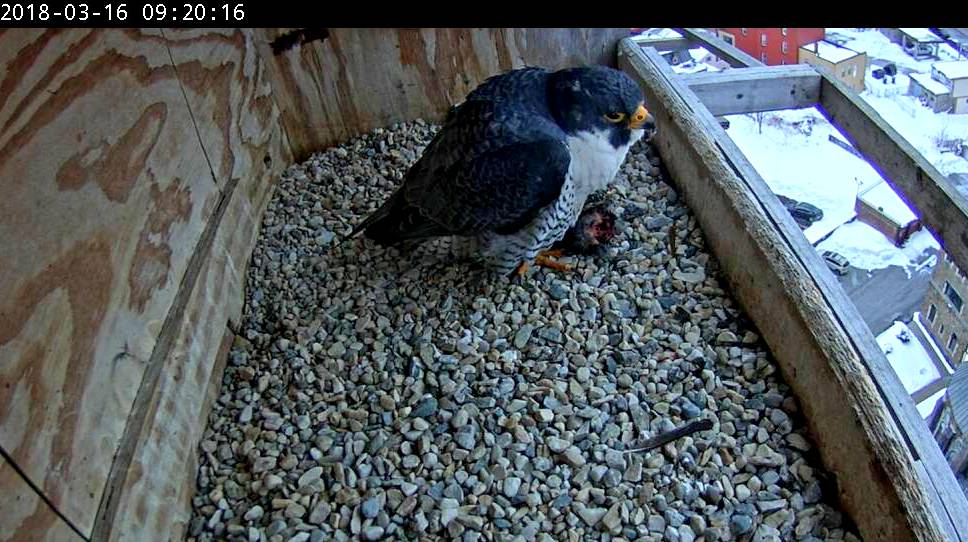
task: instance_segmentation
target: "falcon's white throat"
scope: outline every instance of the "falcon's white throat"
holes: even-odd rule
[[[583,205],[588,195],[603,188],[612,181],[624,161],[631,146],[644,136],[644,130],[633,130],[629,143],[618,148],[614,147],[609,139],[609,132],[602,130],[579,132],[575,135],[567,136],[567,142],[571,158],[568,174],[573,180],[578,201]]]

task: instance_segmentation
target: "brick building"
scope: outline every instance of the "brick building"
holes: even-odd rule
[[[855,203],[855,211],[861,221],[873,227],[882,233],[897,246],[901,246],[912,234],[921,229],[922,225],[918,218],[885,181],[882,180],[859,191]]]
[[[799,53],[799,47],[825,38],[825,28],[718,28],[714,31],[721,38],[764,63],[768,65],[796,64],[800,62]]]
[[[828,69],[839,79],[856,91],[861,92],[865,90],[865,78],[868,62],[867,54],[823,40],[818,40],[799,47],[799,62],[821,67]]]
[[[921,307],[922,321],[935,342],[951,363],[956,368],[963,361],[968,343],[968,327],[965,304],[968,299],[968,278],[955,264],[947,254],[942,252],[942,256],[935,267],[929,287]]]
[[[942,452],[958,479],[968,493],[964,476],[968,473],[968,364],[963,364],[952,376],[944,396],[927,421],[930,429]]]

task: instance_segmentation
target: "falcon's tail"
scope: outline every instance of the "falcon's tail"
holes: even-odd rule
[[[418,239],[438,236],[447,234],[439,225],[423,216],[418,209],[408,204],[399,190],[391,196],[380,208],[358,225],[354,229],[345,239],[350,239],[362,231],[365,236],[384,246],[392,246],[406,240]]]

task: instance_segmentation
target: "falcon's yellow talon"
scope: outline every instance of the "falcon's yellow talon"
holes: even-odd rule
[[[557,270],[557,271],[568,272],[572,271],[573,266],[551,259],[545,252],[537,256],[535,260],[535,264],[541,266]]]

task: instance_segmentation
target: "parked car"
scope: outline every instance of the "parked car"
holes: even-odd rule
[[[848,260],[840,254],[832,251],[822,251],[820,254],[829,269],[839,275],[845,275],[847,272],[850,265]]]
[[[777,194],[778,198],[803,231],[824,217],[823,212],[820,208],[808,203],[799,201]]]

